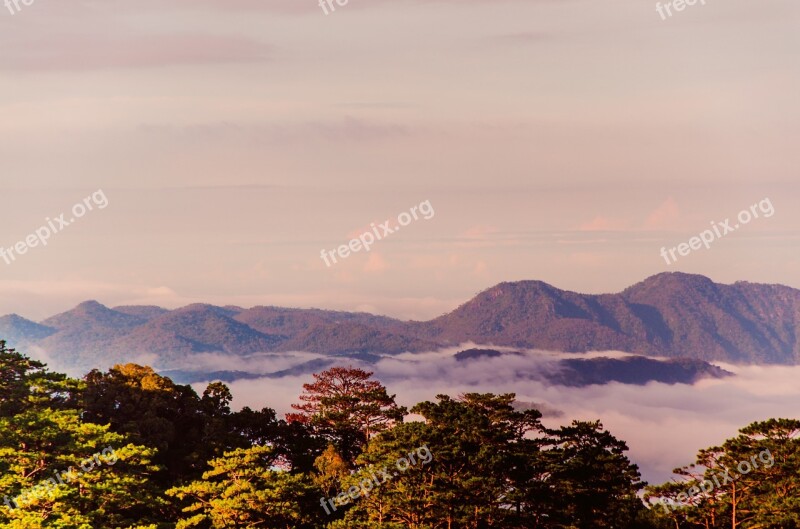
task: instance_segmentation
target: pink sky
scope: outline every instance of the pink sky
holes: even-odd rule
[[[800,141],[799,3],[795,0],[709,0],[662,22],[650,0],[426,1],[353,0],[326,16],[313,0],[93,0],[39,0],[15,14],[0,8],[0,197],[0,246],[8,248],[97,189],[104,189],[110,206],[91,213],[9,266],[0,260],[0,314],[16,312],[35,320],[93,298],[109,305],[143,303],[173,307],[197,301],[244,305],[269,304],[373,311],[406,318],[429,318],[451,309],[483,289],[504,280],[541,279],[562,288],[590,292],[616,291],[657,272],[676,270],[706,274],[718,281],[778,282],[797,287]],[[437,213],[327,269],[319,250],[336,248],[372,222],[381,222],[428,199]],[[674,246],[767,197],[776,212],[668,266],[659,255],[661,246]]]

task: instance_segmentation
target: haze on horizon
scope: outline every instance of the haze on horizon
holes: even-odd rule
[[[326,17],[314,1],[272,0],[121,2],[37,0],[18,14],[0,13],[0,116],[1,195],[0,246],[7,248],[100,188],[108,195],[108,208],[94,211],[10,265],[0,261],[0,314],[15,313],[38,320],[94,298],[107,305],[152,304],[173,308],[195,302],[247,306],[273,305],[367,311],[408,319],[427,319],[453,309],[476,293],[504,280],[539,279],[562,289],[590,293],[615,292],[658,272],[677,270],[703,274],[723,284],[743,280],[800,287],[796,274],[800,195],[797,186],[800,72],[796,67],[799,4],[793,0],[710,2],[662,22],[650,2],[570,0],[543,2],[503,0],[389,2],[353,0]],[[328,268],[320,258],[320,250],[336,248],[367,229],[428,199],[436,214]],[[768,197],[776,211],[667,266],[659,248],[674,246]]]

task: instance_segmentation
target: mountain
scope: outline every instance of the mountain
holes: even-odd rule
[[[407,322],[364,313],[272,307],[219,307],[197,304],[174,310],[151,307],[124,306],[111,309],[91,300],[37,324],[14,314],[0,318],[0,336],[19,349],[37,345],[63,364],[84,367],[143,358],[159,366],[180,369],[200,352],[242,356],[260,352],[304,351],[324,355],[387,355],[434,350],[470,342],[480,345],[573,352],[616,350],[642,355],[750,364],[796,364],[800,358],[798,323],[800,319],[800,291],[786,286],[738,282],[732,285],[718,284],[703,276],[680,273],[661,273],[614,294],[589,295],[562,290],[541,281],[504,282],[486,290],[449,313],[425,322]]]
[[[653,381],[669,384],[691,384],[703,378],[722,378],[733,374],[703,361],[685,358],[662,360],[636,356],[627,356],[620,358],[599,357],[574,359],[563,359],[551,361],[554,365],[541,364],[545,369],[540,368],[533,373],[517,372],[516,376],[536,380],[543,380],[550,384],[577,387],[607,384],[611,382],[618,382],[626,384],[643,385]],[[453,359],[462,364],[485,359],[493,359],[505,357],[524,357],[525,353],[473,348],[456,353]]]
[[[621,358],[611,358],[569,359],[560,361],[561,372],[548,378],[554,384],[579,387],[617,382],[626,384],[643,385],[653,381],[669,384],[691,384],[703,378],[722,378],[733,374],[701,360],[689,359],[679,359],[659,360],[638,356]]]
[[[147,321],[140,317],[115,311],[95,301],[85,301],[73,309],[44,320],[42,324],[56,331],[41,340],[34,340],[33,343],[69,364],[88,366],[100,359],[106,359],[114,340],[124,336]],[[31,340],[24,340],[23,345],[31,344]]]
[[[473,348],[450,355],[440,356],[434,370],[444,376],[453,376],[478,362],[493,361],[489,364],[483,363],[477,369],[481,371],[486,370],[503,369],[504,361],[510,360],[517,368],[511,378],[522,381],[538,381],[550,385],[581,387],[619,382],[624,384],[643,385],[652,382],[671,384],[692,384],[704,378],[721,378],[733,375],[729,372],[705,362],[693,359],[655,359],[638,356],[628,356],[620,358],[599,357],[575,359],[563,359],[543,357],[534,353]],[[309,375],[343,362],[368,368],[382,358],[371,356],[360,358],[356,355],[348,355],[346,360],[342,357],[322,357],[300,363],[290,368],[277,371],[255,372],[237,370],[225,371],[201,369],[185,369],[167,370],[160,372],[180,383],[192,383],[218,380],[229,382],[236,380]],[[388,381],[404,377],[406,373],[418,371],[422,360],[412,357],[394,358],[391,364],[395,369],[399,365],[404,365],[403,375],[380,372],[381,380]]]
[[[682,274],[661,274],[627,289],[622,295],[648,325],[649,334],[645,338],[670,356],[679,355],[685,351],[691,352],[693,357],[709,360],[724,360],[737,363],[765,363],[796,364],[800,356],[800,344],[798,340],[798,325],[800,314],[800,291],[779,285],[764,285],[742,282],[731,285],[720,285],[703,276]]]
[[[155,306],[118,306],[111,309],[114,311],[137,317],[144,320],[149,320],[169,312],[167,309]]]
[[[282,335],[288,337],[297,336],[314,328],[327,325],[351,324],[358,324],[377,329],[386,330],[398,325],[399,321],[391,318],[364,313],[355,313],[314,309],[299,309],[257,306],[250,309],[240,311],[236,314],[235,319],[263,333]]]
[[[387,354],[394,354],[408,351],[416,352],[434,349],[438,347],[437,343],[409,336],[404,330],[403,322],[391,318],[363,313],[352,313],[337,311],[327,311],[316,309],[291,309],[275,307],[255,307],[236,314],[235,319],[261,332],[280,336],[284,340],[276,350],[281,351],[302,351],[326,354],[337,354],[359,352],[365,353],[376,351]]]
[[[134,354],[156,354],[161,364],[177,361],[194,353],[207,352],[219,352],[236,355],[242,355],[270,350],[283,341],[282,337],[262,333],[232,318],[238,314],[235,310],[210,305],[196,304],[166,312],[147,321],[114,341],[112,349],[118,352],[128,352]]]
[[[12,314],[0,317],[0,338],[10,342],[8,343],[33,341],[45,338],[50,335],[56,332],[56,329],[28,320],[16,314]]]
[[[765,285],[741,282],[730,285],[718,284],[703,276],[680,273],[663,273],[649,278],[617,294],[586,295],[562,290],[538,281],[502,283],[485,291],[452,312],[430,321],[411,324],[413,335],[448,345],[454,345],[470,340],[476,343],[575,352],[598,350],[617,350],[647,355],[695,358],[710,361],[762,364],[796,364],[800,356],[797,327],[800,320],[800,290],[778,285]]]
[[[415,352],[430,351],[438,348],[439,344],[434,341],[417,338],[401,332],[397,333],[376,329],[364,324],[346,322],[337,324],[328,324],[314,327],[287,341],[280,346],[279,350],[286,351],[296,350],[326,354],[339,354],[353,352],[378,352],[388,354],[398,354],[404,352]]]

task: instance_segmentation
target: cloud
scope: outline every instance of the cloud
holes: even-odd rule
[[[473,225],[463,232],[457,235],[455,239],[460,247],[481,248],[487,248],[496,246],[505,242],[508,236],[495,227],[486,225]]]
[[[258,38],[259,33],[251,32],[251,38],[244,37],[242,18],[256,16],[268,17],[306,15],[320,21],[329,19],[315,0],[300,2],[296,0],[229,0],[223,4],[214,0],[145,0],[133,3],[120,0],[71,4],[40,1],[13,18],[5,9],[0,17],[0,45],[15,51],[0,56],[0,70],[23,71],[85,71],[126,68],[140,68],[189,65],[253,62],[263,61],[271,57],[272,48]],[[388,0],[354,1],[345,6],[350,12],[397,4]],[[445,4],[459,9],[465,2],[417,0],[416,5],[426,7],[433,3]],[[351,135],[369,135],[370,130],[350,130]],[[216,32],[207,32],[213,19]],[[472,0],[473,5],[486,4],[481,0]],[[151,28],[158,28],[159,33],[154,33]]]
[[[122,31],[114,34],[99,34],[94,31],[76,35],[54,32],[38,36],[32,35],[15,43],[15,53],[0,55],[0,70],[15,70],[79,71],[118,68],[140,68],[182,65],[214,64],[263,61],[268,58],[270,49],[266,44],[247,38],[222,36],[206,34],[179,34],[159,35],[134,34]]]
[[[681,217],[681,211],[676,201],[671,197],[669,197],[646,217],[644,224],[644,228],[650,230],[674,230]]]
[[[456,362],[452,354],[474,344],[462,344],[462,346],[441,351],[398,355],[364,367],[374,372],[401,404],[409,406],[443,393],[455,396],[465,392],[516,393],[518,401],[538,404],[548,412],[543,421],[549,428],[567,424],[572,420],[599,420],[617,437],[627,442],[631,459],[639,465],[646,480],[655,484],[670,479],[672,469],[693,462],[698,450],[721,443],[749,423],[773,417],[799,417],[796,406],[800,393],[796,381],[800,373],[800,367],[720,366],[736,373],[734,377],[704,380],[692,385],[651,383],[637,386],[616,383],[578,388],[550,385],[535,378],[537,373],[556,368],[555,361],[566,356],[573,358],[581,355],[528,350],[525,355],[483,358],[469,362]],[[275,380],[271,379],[236,381],[231,384],[236,404],[254,407],[270,406],[285,414],[301,392],[302,384],[312,379],[309,375]],[[615,352],[595,352],[585,357],[609,356],[624,357],[629,353]],[[343,365],[354,363],[348,359]]]
[[[491,38],[497,43],[514,44],[537,44],[552,39],[553,35],[547,32],[535,31],[529,31],[525,32],[521,32],[498,35]]]
[[[597,216],[590,221],[583,223],[576,228],[580,231],[615,231],[627,229],[627,222],[619,219],[614,219],[603,216]]]
[[[282,146],[289,144],[303,145],[307,146],[311,140],[332,144],[347,143],[362,143],[369,144],[392,140],[412,135],[415,131],[405,126],[390,122],[346,116],[340,118],[291,123],[287,122],[252,123],[212,122],[182,126],[166,125],[144,125],[138,127],[137,133],[159,142],[177,142],[186,147],[210,147],[224,142],[232,144],[272,144]],[[373,229],[370,225],[352,233],[354,238]],[[386,219],[375,219],[376,223]]]
[[[365,263],[363,268],[364,272],[371,273],[379,273],[385,271],[389,268],[388,262],[378,253],[370,253],[366,263]]]
[[[310,15],[325,16],[316,0],[303,1],[293,0],[228,0],[223,4],[216,0],[140,0],[134,4],[137,10],[147,9],[191,10],[233,11],[254,12],[258,11],[286,15]],[[412,2],[418,5],[445,4],[458,7],[468,4],[478,5],[483,4],[497,4],[498,0],[416,0]],[[382,5],[390,5],[397,3],[393,0],[372,0],[368,2],[358,2],[354,0],[348,0],[343,7],[334,2],[336,9],[365,9]],[[131,3],[123,0],[106,0],[103,4],[114,9],[131,9]],[[526,0],[503,0],[507,2],[514,2],[519,3]]]
[[[257,353],[246,355],[233,355],[222,353],[201,353],[193,354],[191,366],[186,366],[186,369],[201,371],[242,371],[253,374],[266,374],[284,370],[289,368],[315,359],[324,358],[324,356],[319,354],[302,352],[290,352],[288,353]]]

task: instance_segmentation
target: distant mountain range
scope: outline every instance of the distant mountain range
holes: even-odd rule
[[[217,352],[239,356],[262,352],[302,351],[332,356],[383,355],[434,350],[470,342],[481,345],[572,352],[615,350],[646,355],[748,364],[797,364],[799,357],[800,291],[784,286],[740,282],[730,285],[718,284],[703,276],[680,273],[661,273],[614,294],[588,295],[561,290],[540,281],[506,282],[490,288],[448,314],[425,322],[405,321],[363,313],[258,306],[249,309],[196,304],[173,310],[147,306],[107,307],[95,301],[84,302],[73,309],[37,323],[14,314],[0,317],[0,337],[21,350],[38,347],[63,364],[87,368],[144,357],[161,366],[183,368],[196,353]]]

